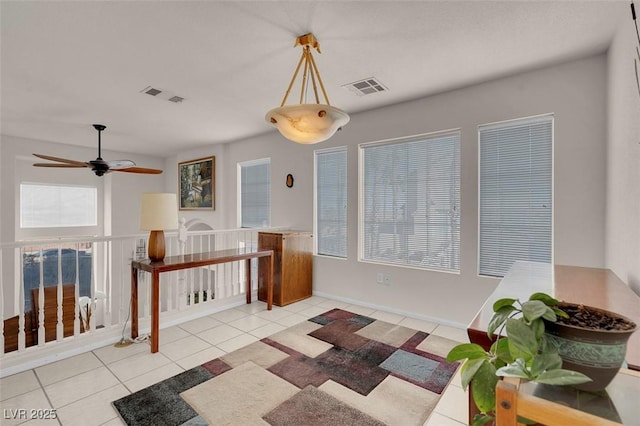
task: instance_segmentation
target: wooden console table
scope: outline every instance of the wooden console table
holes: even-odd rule
[[[254,258],[268,258],[269,270],[266,283],[268,291],[267,302],[267,309],[272,310],[273,292],[274,255],[272,250],[263,250],[247,252],[239,249],[230,249],[210,252],[166,257],[162,261],[152,262],[148,259],[131,262],[131,292],[132,296],[131,309],[132,320],[131,329],[131,335],[134,339],[138,337],[138,270],[149,272],[152,276],[151,289],[151,326],[150,341],[152,354],[159,351],[159,315],[160,311],[159,296],[160,273],[165,272],[194,268],[223,263],[246,260],[246,302],[251,304],[251,278],[250,261]]]
[[[640,298],[609,269],[592,268],[556,265],[532,262],[516,262],[484,304],[468,327],[467,331],[470,341],[478,344],[488,350],[494,339],[487,337],[487,326],[493,314],[492,304],[498,299],[507,297],[527,300],[532,293],[544,292],[562,301],[582,304],[616,312],[625,316],[640,324]],[[640,370],[640,331],[632,334],[627,344],[626,362],[631,370]],[[469,415],[470,423],[477,411],[470,391],[469,394]]]

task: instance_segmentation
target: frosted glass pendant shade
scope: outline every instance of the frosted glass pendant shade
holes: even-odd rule
[[[293,75],[280,106],[267,112],[265,117],[266,121],[276,127],[284,137],[294,142],[302,144],[315,144],[329,139],[340,129],[349,122],[350,118],[346,112],[331,106],[318,69],[310,49],[315,49],[320,52],[319,42],[312,33],[308,33],[297,38],[295,46],[302,46],[302,54]],[[286,101],[299,74],[301,77],[299,104],[286,105]],[[315,103],[306,103],[307,92],[314,94]],[[320,100],[320,93],[324,98],[324,104]],[[299,73],[302,68],[303,72]]]
[[[323,104],[300,104],[294,105],[284,106],[272,109],[265,116],[266,121],[270,123],[279,130],[284,137],[292,141],[302,144],[315,144],[326,140],[330,138],[340,129],[349,122],[350,118],[348,114],[341,110],[332,106]]]

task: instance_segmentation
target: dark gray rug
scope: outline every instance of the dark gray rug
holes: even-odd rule
[[[201,420],[198,415],[178,394],[212,378],[213,374],[199,366],[141,390],[118,400],[113,403],[123,419],[128,425],[161,426],[179,426],[185,424],[192,426],[200,424],[206,425],[205,421],[197,423]]]

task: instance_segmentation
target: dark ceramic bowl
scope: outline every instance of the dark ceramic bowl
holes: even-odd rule
[[[588,306],[583,306],[588,310],[605,314],[631,323],[633,327],[627,330],[602,330],[586,328],[554,322],[545,321],[545,332],[548,340],[557,350],[563,361],[563,368],[580,372],[590,377],[593,381],[573,386],[578,389],[593,392],[604,390],[613,379],[625,361],[627,342],[632,333],[638,329],[637,325],[628,318],[610,311]],[[562,309],[568,306],[578,306],[577,304],[561,303],[558,307]]]

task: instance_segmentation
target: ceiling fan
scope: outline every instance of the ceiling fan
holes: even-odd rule
[[[144,174],[160,174],[163,170],[156,169],[136,167],[134,162],[129,160],[124,160],[106,161],[101,158],[101,132],[106,129],[106,126],[99,124],[93,124],[93,126],[98,132],[98,157],[94,160],[84,162],[56,157],[40,154],[32,154],[36,157],[47,160],[55,161],[58,163],[34,163],[33,165],[37,167],[72,168],[90,168],[98,176],[102,176],[106,173],[113,171]]]

